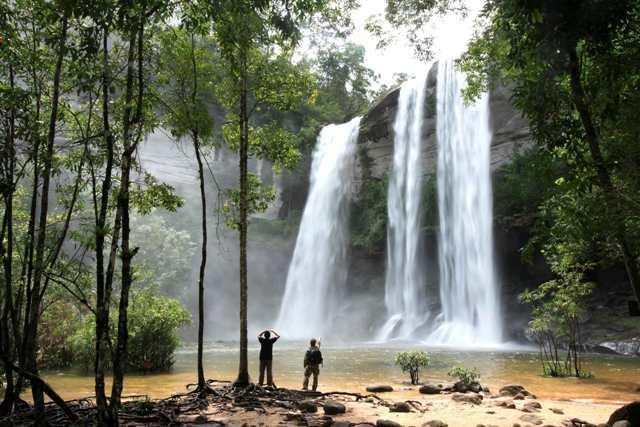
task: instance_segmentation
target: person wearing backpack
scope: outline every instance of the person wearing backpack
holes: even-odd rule
[[[305,355],[304,360],[304,364],[305,370],[304,375],[303,390],[308,390],[309,379],[312,374],[313,376],[312,390],[316,391],[318,383],[319,370],[319,366],[323,364],[322,354],[319,347],[321,343],[314,338],[310,340],[310,346]]]

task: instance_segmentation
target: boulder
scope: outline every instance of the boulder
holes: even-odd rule
[[[346,412],[346,408],[344,404],[332,400],[328,400],[324,402],[323,407],[325,414],[330,415],[335,415],[342,414]]]
[[[510,384],[512,385],[507,385],[500,388],[499,393],[502,396],[515,396],[519,394],[524,394],[522,395],[529,394],[523,386],[514,384]]]
[[[376,422],[376,427],[402,427],[402,425],[394,421],[381,419],[378,419]]]
[[[419,390],[420,393],[425,394],[439,394],[442,392],[442,388],[438,386],[429,384],[424,384],[426,385],[421,386]]]
[[[612,425],[619,421],[627,421],[633,426],[640,426],[640,401],[636,401],[623,406],[615,411],[613,413],[610,417],[607,424]]]
[[[462,393],[454,393],[452,396],[452,400],[459,402],[468,403],[476,405],[480,405],[482,401],[482,396],[478,394],[474,393],[468,393],[470,394]]]
[[[560,414],[560,415],[564,414],[564,411],[562,409],[556,408],[550,408],[550,411],[556,414]]]
[[[298,405],[298,409],[303,412],[308,413],[313,413],[317,412],[317,405],[314,401],[308,400],[302,400]]]
[[[525,412],[536,412],[542,408],[542,406],[539,402],[535,401],[530,401],[525,403],[522,410]]]
[[[406,402],[394,402],[389,408],[390,412],[399,412],[404,413],[411,412],[412,410],[411,406]]]
[[[542,419],[538,416],[533,414],[525,414],[520,417],[520,420],[536,425],[542,425],[543,423]]]
[[[484,389],[480,383],[476,382],[472,382],[474,383],[467,384],[461,381],[457,381],[452,387],[452,390],[456,392],[463,393],[471,392],[478,393],[482,391],[484,391]]]
[[[366,391],[373,393],[391,392],[394,390],[392,386],[388,385],[383,385],[380,384],[376,385],[371,385],[366,387]]]
[[[422,427],[448,427],[448,424],[442,421],[438,420],[432,420],[422,424]]]

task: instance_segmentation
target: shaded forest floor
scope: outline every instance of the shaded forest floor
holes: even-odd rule
[[[289,425],[308,426],[423,426],[427,427],[460,426],[529,426],[534,425],[580,427],[604,425],[612,412],[622,405],[616,404],[598,404],[582,401],[558,400],[535,399],[535,395],[517,396],[494,395],[490,393],[452,393],[436,395],[419,395],[415,389],[381,394],[363,394],[343,392],[308,392],[286,389],[276,389],[253,386],[240,390],[221,382],[211,382],[211,391],[203,397],[194,392],[174,395],[168,398],[153,400],[140,396],[131,396],[125,399],[120,415],[121,424],[131,426],[174,425],[252,426]],[[81,420],[74,425],[92,425],[96,413],[94,401],[89,398],[67,402]],[[0,420],[0,426],[31,425],[33,421],[31,412],[26,408],[9,419]],[[47,406],[47,419],[50,425],[72,425],[61,410],[50,402]]]

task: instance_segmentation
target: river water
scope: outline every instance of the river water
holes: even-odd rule
[[[324,366],[321,370],[319,389],[326,391],[336,390],[362,392],[367,384],[390,384],[397,388],[407,387],[407,378],[394,364],[394,358],[398,351],[421,349],[428,351],[431,357],[431,365],[422,372],[421,381],[433,383],[450,383],[447,373],[451,367],[460,364],[478,369],[481,375],[481,382],[495,392],[500,386],[511,383],[521,384],[540,398],[582,400],[597,402],[626,402],[640,398],[640,394],[636,389],[640,384],[640,358],[598,355],[588,355],[585,359],[585,368],[593,373],[593,378],[587,379],[564,378],[560,379],[541,377],[537,353],[532,349],[514,349],[507,351],[476,351],[424,348],[418,345],[400,344],[379,346],[374,344],[342,345],[323,345]],[[136,374],[127,375],[125,382],[125,395],[140,394],[158,398],[185,391],[185,384],[196,382],[195,348],[183,348],[176,354],[176,363],[171,372],[144,375]],[[304,343],[279,342],[274,345],[274,375],[276,384],[280,387],[296,388],[301,386],[303,375],[302,359],[306,349]],[[238,343],[220,343],[208,345],[205,352],[205,375],[218,380],[233,380],[237,371]],[[66,399],[94,396],[92,373],[70,369],[61,371],[48,371],[43,373],[47,381]],[[250,343],[250,373],[253,380],[257,380],[258,343]]]

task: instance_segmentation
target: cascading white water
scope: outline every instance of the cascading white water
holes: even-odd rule
[[[494,272],[492,218],[492,197],[490,167],[490,148],[492,135],[490,129],[488,95],[483,95],[474,105],[466,106],[460,92],[465,83],[464,75],[456,71],[454,62],[449,60],[439,62],[437,88],[437,124],[438,158],[437,174],[439,211],[439,253],[440,293],[442,306],[441,323],[428,339],[429,344],[464,346],[491,346],[501,343],[502,330],[498,288]]]
[[[348,198],[353,180],[356,145],[359,132],[360,116],[344,124],[327,126],[322,129],[318,138],[312,161],[309,193],[303,214],[292,259],[289,266],[284,296],[281,305],[277,326],[282,335],[288,338],[307,338],[313,336],[320,336],[331,327],[332,316],[338,305],[340,295],[346,283],[347,268],[349,204]]]
[[[426,76],[402,84],[400,91],[397,111],[394,124],[394,156],[388,191],[387,264],[385,283],[385,301],[388,317],[387,321],[378,334],[377,340],[387,340],[393,338],[409,338],[426,320],[425,304],[425,285],[422,255],[421,233],[422,159],[422,128],[425,104],[425,92]]]

